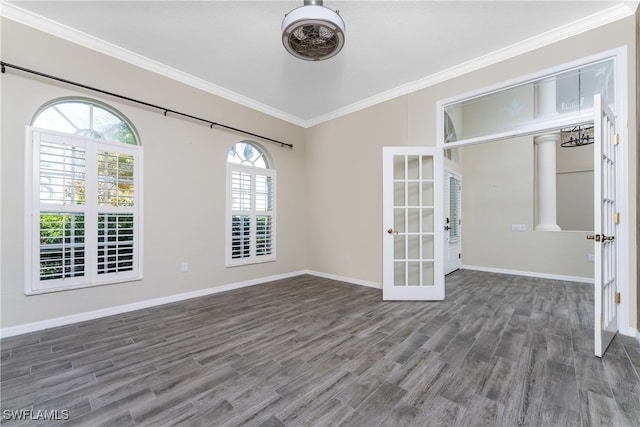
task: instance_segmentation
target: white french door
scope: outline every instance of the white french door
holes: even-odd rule
[[[586,237],[594,240],[595,268],[595,280],[594,295],[595,303],[594,318],[595,330],[594,339],[595,355],[601,357],[614,337],[618,330],[617,319],[617,291],[616,228],[619,221],[619,215],[616,210],[616,161],[618,146],[618,138],[615,127],[615,116],[606,103],[603,102],[600,95],[596,95],[594,99],[594,177],[594,221],[594,234]]]
[[[444,254],[445,258],[444,263],[444,274],[448,274],[461,268],[461,194],[462,186],[460,176],[448,170],[444,174],[444,195],[443,199],[444,205]]]
[[[443,245],[443,210],[441,204],[443,200],[443,157],[442,148],[430,147],[383,147],[383,221],[384,225],[383,254],[383,300],[444,300],[444,280],[442,251]]]

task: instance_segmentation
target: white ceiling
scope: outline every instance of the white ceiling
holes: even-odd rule
[[[2,15],[162,73],[278,117],[306,127],[404,93],[424,87],[461,72],[482,66],[633,14],[639,2],[600,1],[324,1],[324,6],[339,10],[346,24],[346,45],[336,57],[325,61],[311,62],[296,59],[286,52],[281,42],[280,27],[284,14],[301,5],[303,1],[2,1]]]

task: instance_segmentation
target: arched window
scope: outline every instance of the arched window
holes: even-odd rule
[[[27,233],[27,245],[30,255],[25,261],[30,275],[26,281],[25,292],[31,294],[141,279],[141,254],[142,148],[132,125],[124,116],[107,106],[87,99],[64,99],[49,102],[36,113],[27,133],[27,184],[31,191],[27,208],[31,222]]]
[[[226,266],[233,266],[270,261],[276,260],[275,241],[275,219],[276,213],[275,206],[276,172],[271,166],[271,162],[267,152],[263,148],[251,141],[244,141],[234,144],[228,152],[227,161],[227,225]]]
[[[90,100],[76,99],[61,99],[48,104],[37,113],[32,123],[34,127],[106,140],[123,142],[127,144],[138,145],[138,140],[131,124],[119,113],[114,110]]]
[[[229,151],[227,162],[234,164],[238,164],[260,168],[270,168],[270,163],[267,154],[262,148],[249,141],[243,141],[233,145]]]

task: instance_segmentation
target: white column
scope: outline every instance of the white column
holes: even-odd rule
[[[556,107],[556,77],[552,77],[540,81],[535,85],[536,97],[536,118],[553,116],[558,115]]]
[[[560,132],[553,133],[534,137],[537,155],[536,162],[537,166],[536,175],[537,223],[534,230],[545,231],[561,231],[557,224],[556,181],[556,148],[560,140]],[[556,81],[555,76],[541,81],[536,86],[536,118],[558,115],[556,109]]]
[[[533,138],[536,145],[537,159],[537,168],[536,173],[537,205],[538,219],[534,230],[543,231],[559,231],[562,229],[557,225],[556,208],[556,147],[560,140],[560,133],[553,133]]]

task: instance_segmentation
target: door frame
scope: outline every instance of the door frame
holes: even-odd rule
[[[618,241],[616,257],[616,265],[618,277],[618,290],[621,295],[621,302],[617,308],[618,312],[617,319],[619,333],[629,336],[636,336],[636,330],[630,327],[630,306],[636,302],[630,300],[630,282],[629,277],[630,267],[629,236],[633,227],[630,214],[633,207],[629,206],[628,195],[630,180],[628,163],[629,155],[629,144],[627,120],[628,114],[628,100],[627,45],[579,59],[486,87],[477,89],[445,99],[439,100],[436,104],[436,145],[444,150],[482,143],[558,130],[570,124],[582,124],[593,122],[593,110],[564,119],[542,123],[514,131],[472,139],[445,143],[444,126],[445,122],[444,107],[451,104],[476,97],[530,81],[534,81],[546,76],[607,59],[613,59],[615,63],[615,93],[616,103],[613,108],[616,118],[616,125],[620,138],[620,161],[616,170],[617,207],[621,217],[618,232]]]

